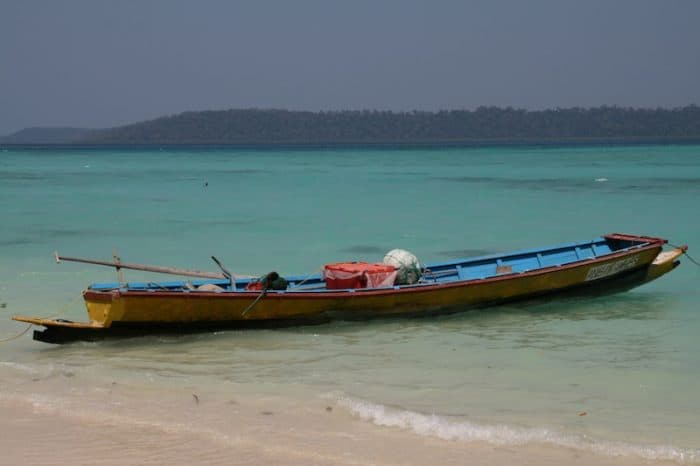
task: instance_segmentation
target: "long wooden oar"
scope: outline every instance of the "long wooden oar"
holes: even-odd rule
[[[151,272],[176,275],[197,277],[201,278],[222,279],[231,279],[222,273],[209,272],[169,267],[129,263],[118,261],[105,261],[90,259],[62,256],[55,252],[54,255],[57,263],[63,261],[67,261],[114,267],[117,269],[128,269]],[[230,275],[237,278],[248,278],[251,276],[241,275],[234,275]]]

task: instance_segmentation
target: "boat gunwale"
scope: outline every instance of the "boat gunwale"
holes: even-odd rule
[[[375,288],[332,290],[323,289],[311,290],[267,290],[266,299],[298,300],[303,299],[337,299],[370,296],[388,296],[458,288],[480,284],[484,284],[554,273],[592,264],[605,262],[649,250],[662,248],[667,239],[616,234],[603,236],[606,238],[639,241],[643,242],[606,255],[586,258],[563,264],[555,265],[519,272],[512,272],[484,278],[459,279],[443,283],[427,283],[380,288]],[[260,295],[260,291],[198,291],[128,290],[120,289],[100,290],[88,289],[82,292],[85,299],[105,302],[127,297],[169,298],[186,296],[195,299],[250,299]],[[612,277],[603,277],[590,282],[609,280]],[[650,262],[633,268],[638,268],[651,265]],[[499,257],[512,255],[507,253]]]

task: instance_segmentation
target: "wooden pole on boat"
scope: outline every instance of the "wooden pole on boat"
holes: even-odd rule
[[[59,255],[58,252],[54,252],[56,262],[66,261],[113,267],[117,269],[127,269],[151,272],[176,275],[197,277],[201,278],[222,279],[230,279],[223,274],[219,273],[168,267],[129,263],[118,261],[113,262],[64,256]],[[246,278],[249,276],[238,275],[234,277]]]

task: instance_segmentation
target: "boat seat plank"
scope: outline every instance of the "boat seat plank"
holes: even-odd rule
[[[477,279],[481,279],[497,275],[496,274],[497,265],[495,261],[494,262],[471,265],[462,267],[462,272],[460,275],[460,279],[470,280]]]
[[[601,243],[603,244],[594,244],[592,245],[592,249],[596,257],[599,256],[610,254],[612,251],[609,245],[605,243]]]
[[[456,268],[457,270],[457,276],[459,280],[468,280],[469,278],[463,266],[459,265],[458,264]]]
[[[513,273],[517,273],[531,270],[535,269],[540,268],[540,265],[537,256],[528,256],[523,255],[519,256],[515,256],[501,262],[500,267],[510,267]]]
[[[589,245],[585,247],[581,247],[577,248],[578,255],[580,260],[595,258],[595,255],[592,249],[592,245]]]
[[[577,260],[575,251],[572,249],[567,249],[565,250],[556,250],[549,253],[543,254],[541,259],[543,267],[547,267],[556,266],[567,263],[574,262]]]

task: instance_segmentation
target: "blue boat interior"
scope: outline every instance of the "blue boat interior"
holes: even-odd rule
[[[590,241],[569,243],[555,246],[468,258],[430,264],[424,267],[422,279],[416,284],[395,286],[393,288],[417,287],[461,281],[481,280],[504,275],[517,274],[599,258],[610,254],[642,247],[649,245],[648,241],[604,237],[600,237]],[[245,289],[255,278],[235,279],[233,284],[228,279],[210,279],[121,283],[116,282],[96,283],[89,286],[89,290],[104,291],[119,289],[125,291],[178,291],[195,293],[205,291],[258,293],[261,291],[250,291]],[[336,292],[340,290],[328,290],[321,274],[302,276],[283,276],[288,282],[288,289],[280,291],[269,290],[268,293],[320,292]],[[349,290],[361,292],[372,288]]]

